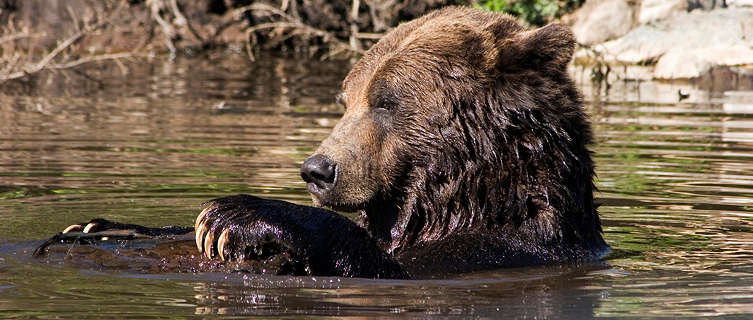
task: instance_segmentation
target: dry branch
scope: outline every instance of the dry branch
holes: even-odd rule
[[[33,35],[32,35],[27,32],[17,32],[19,33],[12,34],[5,36],[0,37],[0,43],[1,43],[18,40],[21,39],[33,37]]]
[[[175,24],[181,27],[187,28],[192,36],[201,43],[205,42],[204,38],[202,37],[190,21],[185,16],[181,11],[178,5],[177,0],[169,0],[169,4],[175,18]]]
[[[45,68],[52,70],[66,69],[75,67],[84,64],[92,62],[109,60],[113,60],[117,63],[119,63],[119,59],[130,58],[140,56],[138,53],[130,52],[125,52],[121,53],[104,54],[89,56],[70,61],[64,63],[50,64]]]
[[[149,8],[151,13],[151,17],[158,23],[165,37],[166,45],[171,54],[174,55],[176,51],[176,47],[174,43],[176,39],[176,33],[171,23],[169,23],[162,17],[161,12],[163,10],[164,4],[161,0],[147,0],[146,4]]]
[[[259,3],[255,3],[235,9],[227,14],[234,21],[239,21],[248,12],[264,17],[268,18],[273,21],[250,26],[245,29],[248,41],[246,45],[247,54],[251,60],[254,60],[253,49],[258,43],[258,38],[255,33],[262,30],[267,30],[269,34],[276,34],[272,43],[281,43],[291,37],[310,38],[318,38],[324,43],[329,46],[329,53],[322,58],[325,58],[345,52],[349,52],[363,55],[363,51],[357,39],[374,39],[378,34],[367,34],[363,37],[359,37],[357,26],[353,23],[350,30],[354,30],[351,41],[347,43],[339,39],[334,33],[318,28],[312,26],[304,22],[299,18],[283,10],[288,9],[292,10],[292,6],[284,6],[280,8],[265,4]],[[359,4],[359,0],[354,0],[354,6]],[[353,14],[357,14],[357,8],[352,10]]]
[[[173,56],[183,48],[202,49],[232,45],[245,45],[249,57],[253,60],[256,48],[307,52],[311,55],[320,54],[323,60],[334,56],[352,56],[359,55],[399,21],[409,19],[441,5],[454,4],[456,0],[429,0],[407,1],[385,0],[270,0],[263,1],[229,0],[87,0],[82,2],[62,0],[24,0],[16,11],[4,12],[7,23],[0,26],[0,82],[21,78],[45,70],[57,70],[76,67],[89,62],[111,60],[123,69],[121,59],[137,56],[168,51]],[[52,2],[58,13],[42,17],[37,16],[35,10]],[[63,39],[52,38],[57,34],[73,34]],[[66,27],[59,28],[61,20]],[[90,16],[81,12],[94,12]]]
[[[118,15],[127,2],[126,0],[122,0],[109,16],[94,24],[85,26],[63,41],[58,44],[55,48],[36,62],[28,62],[19,68],[17,64],[20,59],[18,53],[13,57],[6,59],[12,67],[4,71],[0,76],[0,82],[21,78],[48,69],[62,69],[74,67],[88,62],[117,59],[134,56],[133,52],[87,56],[71,61],[56,63],[52,63],[56,58],[85,36],[102,28],[110,24],[113,19]],[[15,35],[11,35],[3,38],[3,40],[13,38],[12,40],[23,38]],[[15,69],[22,69],[18,71],[11,71]]]

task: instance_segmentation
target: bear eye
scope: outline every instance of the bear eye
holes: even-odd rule
[[[374,110],[387,111],[394,109],[397,104],[397,97],[390,95],[383,95],[373,100],[372,107]]]
[[[392,106],[386,103],[381,103],[374,106],[374,110],[379,111],[388,111],[393,108],[392,107]]]
[[[344,97],[344,93],[340,93],[336,95],[335,99],[337,104],[347,109],[347,108],[345,104]]]

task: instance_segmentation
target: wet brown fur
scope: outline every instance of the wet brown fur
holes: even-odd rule
[[[196,222],[196,247],[208,259],[230,260],[232,266],[282,274],[390,278],[422,278],[503,267],[598,260],[610,249],[602,238],[600,221],[593,199],[594,165],[587,147],[592,138],[580,96],[565,69],[576,45],[572,34],[566,27],[555,24],[528,32],[508,16],[467,8],[452,7],[437,11],[395,29],[371,48],[346,77],[339,100],[347,108],[344,116],[301,171],[317,204],[360,212],[359,224],[328,210],[246,195],[231,196],[208,201]],[[192,228],[150,228],[96,219],[88,222],[105,229],[128,229],[144,235],[167,236],[184,233]],[[164,260],[170,265],[216,270],[221,264],[184,263],[186,259]],[[77,243],[84,238],[56,235],[34,251],[40,254],[65,238]],[[314,180],[311,169],[324,168],[321,180]]]
[[[361,223],[379,242],[384,249],[399,256],[415,256],[416,248],[440,246],[442,241],[461,242],[460,247],[475,251],[473,242],[485,241],[513,248],[504,242],[517,242],[533,263],[598,257],[608,249],[602,238],[599,218],[593,199],[593,164],[587,146],[591,141],[591,132],[579,93],[565,71],[574,51],[575,40],[569,29],[556,23],[528,32],[509,16],[468,8],[453,7],[440,10],[398,27],[373,46],[354,67],[344,81],[339,99],[346,108],[345,115],[315,153],[330,157],[338,165],[337,182],[332,192],[313,197],[316,203],[344,210],[361,211]]]

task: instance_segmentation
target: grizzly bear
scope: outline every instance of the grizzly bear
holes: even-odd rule
[[[507,15],[460,7],[448,7],[397,27],[367,51],[346,77],[337,100],[345,109],[344,115],[315,153],[304,162],[300,172],[316,205],[360,214],[356,223],[332,211],[243,195],[211,200],[197,218],[195,226],[197,247],[207,258],[238,261],[255,260],[285,264],[284,273],[381,278],[421,278],[504,267],[598,260],[610,249],[602,238],[600,220],[594,200],[594,166],[588,147],[593,137],[580,95],[566,70],[575,46],[573,33],[559,23],[528,31]]]
[[[536,30],[525,30],[511,17],[470,8],[449,7],[397,27],[378,42],[355,65],[345,79],[337,101],[346,109],[342,118],[314,154],[304,162],[300,172],[316,205],[360,213],[357,225],[327,210],[307,210],[305,215],[296,212],[261,214],[259,200],[245,195],[212,201],[197,220],[196,235],[199,247],[209,258],[244,259],[251,255],[246,248],[257,247],[260,240],[276,242],[276,251],[296,252],[310,273],[343,276],[377,277],[424,276],[514,266],[597,259],[607,251],[593,197],[594,166],[587,145],[593,140],[580,95],[566,71],[576,45],[572,32],[564,26],[555,23]]]

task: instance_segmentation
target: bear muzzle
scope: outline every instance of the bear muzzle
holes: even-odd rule
[[[305,160],[301,168],[301,177],[307,184],[308,191],[322,202],[326,202],[327,195],[335,186],[337,182],[337,165],[333,160],[326,156],[320,154],[316,154]]]

